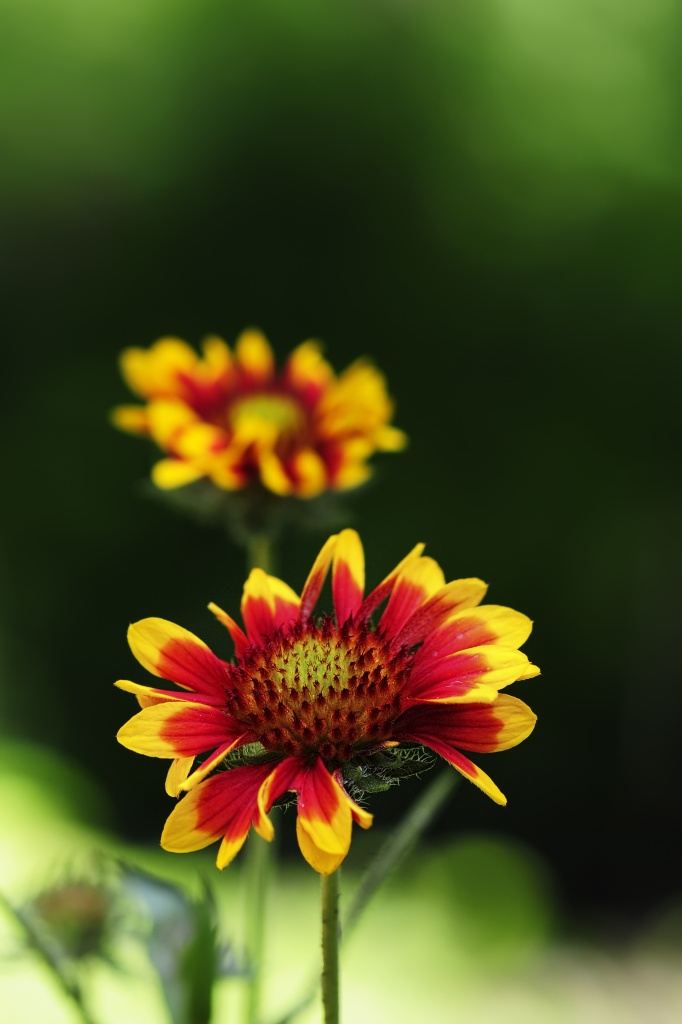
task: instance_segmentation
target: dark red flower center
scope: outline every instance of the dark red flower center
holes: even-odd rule
[[[227,709],[231,715],[248,726],[266,749],[291,756],[319,755],[329,764],[343,764],[359,752],[391,738],[392,726],[402,709],[401,694],[410,670],[410,654],[406,650],[389,655],[387,643],[365,623],[348,623],[339,629],[328,617],[317,624],[312,621],[295,624],[288,632],[275,634],[266,644],[248,650],[237,667],[240,677],[227,699]]]

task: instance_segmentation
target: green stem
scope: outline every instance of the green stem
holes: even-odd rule
[[[63,993],[76,1007],[83,1024],[95,1024],[85,1005],[83,995],[76,979],[66,970],[61,957],[57,955],[45,941],[39,931],[32,923],[29,916],[11,904],[1,892],[0,903],[22,929],[30,949],[38,955]]]
[[[247,989],[245,1019],[248,1024],[255,1024],[259,1020],[262,983],[262,965],[265,935],[265,916],[268,885],[270,874],[270,844],[253,832],[249,838],[246,861],[246,926],[245,943],[250,971]]]
[[[330,875],[321,877],[322,943],[322,973],[321,977],[323,1014],[324,1024],[339,1024],[339,940],[340,936],[339,919],[339,870]]]
[[[447,767],[438,773],[417,799],[403,819],[385,840],[367,869],[354,895],[344,919],[342,931],[345,939],[357,923],[364,910],[386,877],[414,845],[445,804],[459,783],[460,777],[454,769]],[[316,996],[319,982],[317,978],[306,993],[284,1016],[277,1019],[276,1024],[289,1024],[312,1004]]]
[[[268,887],[271,871],[271,855],[270,844],[252,831],[245,853],[246,895],[245,946],[249,969],[244,1015],[245,1024],[258,1024],[262,991],[262,972],[265,938],[265,921]],[[270,573],[272,567],[273,555],[271,538],[265,533],[254,533],[249,535],[247,543],[247,572],[256,567]]]

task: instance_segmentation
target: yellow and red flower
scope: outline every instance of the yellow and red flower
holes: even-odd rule
[[[130,388],[148,403],[143,406],[120,406],[113,411],[113,422],[122,429],[150,437],[167,455],[152,468],[152,479],[160,489],[171,489],[206,478],[225,491],[239,490],[256,481],[277,495],[312,498],[327,490],[344,490],[358,486],[370,476],[368,460],[375,451],[397,451],[407,443],[403,432],[390,425],[393,409],[382,375],[370,364],[360,359],[337,377],[315,341],[306,341],[293,350],[280,374],[276,372],[272,349],[260,331],[248,330],[239,336],[233,353],[222,339],[211,336],[204,341],[202,357],[181,339],[161,338],[150,349],[128,348],[121,355],[121,370]]]
[[[509,684],[540,672],[519,649],[530,633],[531,621],[518,611],[494,605],[479,606],[487,588],[478,578],[446,582],[441,568],[418,546],[365,598],[363,547],[355,530],[344,530],[324,543],[299,597],[286,583],[255,568],[246,581],[241,608],[244,629],[214,604],[208,606],[229,631],[235,650],[234,664],[218,658],[200,639],[177,625],[154,617],[131,625],[128,638],[135,657],[154,675],[175,682],[182,690],[148,687],[124,679],[115,685],[136,695],[143,709],[118,731],[119,742],[138,753],[173,759],[166,785],[171,796],[186,793],[168,818],[161,841],[165,850],[191,852],[222,838],[216,864],[223,869],[241,848],[252,825],[266,840],[273,836],[270,807],[288,791],[297,797],[297,836],[304,858],[321,874],[333,873],[349,851],[352,821],[367,829],[373,816],[350,797],[343,783],[342,767],[382,749],[411,744],[429,747],[501,805],[507,802],[495,783],[460,751],[487,753],[514,747],[531,733],[536,717],[522,701],[498,691]],[[312,615],[330,567],[334,617]],[[193,759],[207,755],[197,768]]]

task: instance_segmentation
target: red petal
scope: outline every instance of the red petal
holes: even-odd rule
[[[223,836],[227,842],[232,857],[242,845],[254,820],[258,815],[257,794],[264,779],[271,770],[271,764],[236,768],[218,774],[201,783],[186,796],[182,798],[167,820],[161,839],[161,847],[172,852],[188,852],[206,847]]]
[[[345,529],[338,536],[333,558],[332,579],[332,590],[337,623],[340,627],[356,613],[362,604],[365,580],[364,567],[364,553],[360,539],[355,530]]]

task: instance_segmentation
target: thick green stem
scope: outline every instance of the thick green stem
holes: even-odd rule
[[[339,940],[340,936],[339,923],[339,870],[330,875],[321,877],[322,943],[322,973],[321,977],[323,1014],[324,1024],[339,1024]]]
[[[253,831],[248,840],[245,856],[246,881],[245,886],[246,917],[245,928],[245,946],[249,970],[244,1015],[245,1024],[257,1024],[260,1014],[262,983],[262,970],[265,939],[265,921],[268,887],[271,871],[271,845]],[[247,572],[256,567],[270,573],[272,567],[273,555],[271,538],[266,533],[250,534],[247,544]]]

